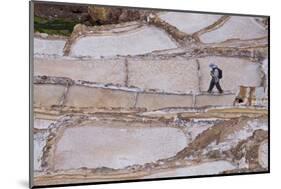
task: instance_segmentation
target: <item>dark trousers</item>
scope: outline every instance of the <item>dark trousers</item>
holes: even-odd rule
[[[210,83],[210,85],[208,91],[209,92],[211,92],[213,89],[215,85],[216,87],[221,94],[223,91],[219,83],[219,81],[217,82],[215,82],[215,79],[212,79]]]

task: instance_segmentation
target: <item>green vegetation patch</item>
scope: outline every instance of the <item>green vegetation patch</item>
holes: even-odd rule
[[[35,32],[48,33],[46,34],[53,35],[57,35],[70,36],[70,35],[72,32],[75,25],[79,23],[80,22],[74,21],[67,21],[62,19],[58,19],[50,20],[36,16],[34,18],[34,28]]]

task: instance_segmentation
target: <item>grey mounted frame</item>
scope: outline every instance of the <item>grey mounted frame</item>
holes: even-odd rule
[[[269,112],[270,108],[269,79],[269,34],[270,24],[268,16],[258,15],[247,15],[147,8],[32,1],[30,5],[30,187],[44,187],[125,182],[235,175],[270,173],[269,148],[270,139]],[[210,85],[218,86],[211,90]]]

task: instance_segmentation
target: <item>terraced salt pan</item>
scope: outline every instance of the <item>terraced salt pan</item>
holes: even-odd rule
[[[81,80],[102,83],[106,84],[109,83],[124,85],[126,76],[125,73],[125,66],[124,61],[118,60],[101,60],[103,59],[98,60],[92,59],[94,60],[77,60],[62,58],[58,59],[48,58],[34,58],[34,75],[44,75],[60,77],[66,77],[70,78],[74,80]]]
[[[189,34],[196,32],[212,24],[218,20],[221,16],[220,15],[200,14],[194,13],[174,12],[167,12],[159,15],[161,19],[162,19],[168,23],[176,27],[180,30]]]
[[[156,161],[159,159],[171,157],[186,146],[187,141],[183,132],[177,128],[165,127],[164,125],[155,123],[152,127],[139,123],[107,122],[97,122],[87,124],[83,126],[68,128],[63,132],[61,137],[58,141],[54,157],[54,163],[55,169],[72,169],[84,167],[90,168],[105,167],[114,168],[116,169],[135,164],[143,164]]]
[[[155,94],[140,93],[137,97],[136,107],[146,108],[149,110],[155,109],[154,110],[163,108],[172,107],[192,107],[193,105],[193,99],[192,95],[173,95],[159,94]]]
[[[234,100],[235,98],[235,94],[231,95],[200,95],[196,96],[196,101],[195,105],[196,107],[209,106],[228,106],[233,105]]]
[[[196,165],[189,166],[182,168],[178,168],[171,170],[161,172],[150,175],[145,177],[146,178],[157,178],[170,177],[174,177],[200,175],[210,175],[219,174],[224,171],[228,170],[235,169],[235,166],[230,163],[231,162],[225,161],[216,161],[212,162],[207,162]]]
[[[129,80],[129,86],[136,86],[145,89],[155,89],[166,92],[176,92],[189,93],[198,91],[198,85],[199,83],[197,69],[198,69],[195,60],[188,60],[176,58],[173,58],[165,60],[128,60]]]
[[[258,63],[254,63],[250,61],[238,58],[215,57],[207,57],[198,59],[200,64],[200,75],[201,73],[200,89],[203,91],[207,91],[211,80],[209,64],[212,63],[216,64],[220,68],[222,69],[223,73],[223,77],[220,83],[224,91],[229,90],[234,92],[238,92],[239,86],[251,86],[255,87],[260,86],[261,82],[261,78],[262,74],[260,65]],[[216,91],[216,88],[213,89]]]
[[[63,54],[63,49],[66,42],[65,40],[54,40],[46,39],[34,38],[34,54],[38,54],[55,55],[62,56]]]
[[[268,31],[257,25],[254,20],[248,17],[234,16],[232,16],[224,25],[217,29],[210,32],[205,33],[199,38],[205,43],[213,43],[220,42],[224,41],[228,39],[243,39],[241,40],[258,38],[267,36]]]
[[[165,32],[155,27],[151,26],[145,26],[141,28],[143,29],[133,31],[123,34],[104,35],[90,36],[84,37],[79,39],[72,45],[70,53],[71,56],[88,56],[100,58],[102,56],[106,57],[110,56],[123,55],[134,55],[147,53],[151,52],[155,50],[161,50],[173,48],[178,47],[171,40]]]
[[[34,85],[34,106],[47,106],[58,105],[64,92],[65,88],[64,86],[56,85]]]
[[[98,88],[93,88],[78,86],[73,86],[69,89],[69,93],[65,104],[66,106],[83,107],[110,108],[108,107],[123,108],[129,108],[133,107],[135,102],[136,94],[132,92],[126,92],[122,91]]]

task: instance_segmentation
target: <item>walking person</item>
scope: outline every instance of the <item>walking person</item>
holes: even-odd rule
[[[219,93],[223,93],[223,91],[221,87],[219,82],[222,77],[222,70],[216,65],[212,63],[212,64],[209,65],[210,69],[211,68],[210,74],[212,78],[210,82],[209,89],[208,88],[208,93],[211,93],[213,89],[213,88],[215,85],[219,92]]]

